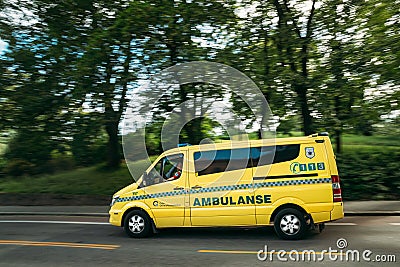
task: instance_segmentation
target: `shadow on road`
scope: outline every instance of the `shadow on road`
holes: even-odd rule
[[[219,227],[212,228],[178,228],[160,229],[158,233],[149,238],[162,239],[208,239],[229,240],[236,239],[263,240],[267,239],[270,240],[280,240],[276,235],[273,227],[259,227],[249,228],[241,227],[237,228]],[[313,232],[309,232],[303,239],[308,239],[312,238],[317,234]]]
[[[210,240],[211,243],[214,240],[226,241],[233,240],[263,241],[267,240],[271,241],[288,242],[301,242],[307,240],[313,241],[322,234],[309,230],[302,240],[294,241],[280,239],[276,234],[273,227],[269,226],[270,227],[216,227],[176,228],[158,229],[158,232],[152,236],[147,238],[135,239],[129,238],[125,233],[122,228],[117,229],[108,235],[118,238],[123,238],[127,240],[156,241],[158,240],[163,241],[174,239],[176,241],[183,240]],[[328,234],[324,231],[323,235]]]

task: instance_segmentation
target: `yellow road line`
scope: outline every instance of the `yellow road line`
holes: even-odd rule
[[[231,254],[258,254],[258,252],[256,251],[251,251],[231,250],[199,250],[196,252],[203,253],[212,253]],[[312,252],[300,251],[298,251],[297,254],[302,255],[313,254]],[[328,255],[328,252],[316,251],[315,250],[315,254],[318,255]],[[345,253],[337,252],[331,252],[330,255],[345,255]],[[266,254],[274,254],[276,255],[281,253],[279,251],[275,251],[273,252],[266,252]],[[287,253],[285,254],[290,254],[290,250],[285,252]],[[265,254],[265,252],[263,252],[259,254]]]
[[[30,246],[34,246],[55,247],[60,247],[81,248],[87,248],[100,249],[111,250],[116,249],[120,247],[119,245],[97,244],[87,244],[79,243],[57,242],[46,242],[32,241],[10,240],[0,240],[0,244],[7,245],[13,245]]]

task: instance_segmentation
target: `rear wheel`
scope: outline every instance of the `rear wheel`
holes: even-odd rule
[[[306,221],[306,214],[296,209],[292,208],[287,208],[280,211],[276,216],[274,220],[274,228],[278,236],[283,239],[292,240],[301,239],[304,235],[308,227]]]
[[[127,234],[131,237],[139,238],[148,236],[152,233],[152,229],[151,220],[148,215],[144,212],[140,210],[134,210],[129,212],[125,218],[124,225],[124,229]]]

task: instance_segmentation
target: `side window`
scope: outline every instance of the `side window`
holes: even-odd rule
[[[165,180],[169,181],[179,179],[181,175],[183,166],[183,154],[176,154],[174,155],[168,156],[164,158],[164,162],[162,175]]]
[[[263,146],[265,147],[260,147],[252,148],[251,151],[252,163],[254,167],[258,166],[269,165],[273,162],[275,147],[273,146]]]
[[[156,164],[149,172],[146,179],[143,181],[142,186],[147,186],[160,183],[162,182],[162,178],[161,174],[164,158],[161,158]]]
[[[278,163],[292,160],[298,157],[300,149],[300,144],[294,144],[292,145],[286,145],[268,146],[252,148],[229,149],[221,150],[215,150],[199,152],[194,152],[195,170],[199,176],[204,175],[248,168],[255,166],[269,165],[272,163]]]
[[[277,163],[294,160],[295,159],[299,156],[300,148],[300,144],[293,144],[291,145],[282,145],[276,146],[274,161],[273,163]]]
[[[147,177],[143,181],[141,185],[143,187],[152,185],[168,181],[179,179],[181,175],[183,164],[183,155],[182,153],[176,154],[164,157],[158,161],[154,167],[149,171]]]
[[[269,165],[272,163],[278,163],[292,160],[297,158],[299,154],[300,150],[300,144],[293,144],[289,145],[277,145],[276,147],[272,146],[268,146],[252,148],[251,153],[252,156],[253,166],[258,166]],[[275,148],[275,153],[273,152]]]
[[[205,175],[210,174],[247,168],[251,166],[250,155],[250,148],[242,148],[240,149],[235,149],[215,150],[199,152],[194,152],[195,170],[199,175]]]

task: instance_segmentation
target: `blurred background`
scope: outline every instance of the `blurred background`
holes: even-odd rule
[[[162,70],[180,63],[202,60],[222,63],[241,71],[253,80],[263,93],[274,115],[272,121],[278,137],[301,136],[323,131],[329,132],[337,157],[345,200],[400,199],[400,107],[400,0],[276,0],[262,1],[240,0],[225,1],[179,0],[138,1],[78,0],[0,0],[0,194],[26,193],[31,194],[110,195],[133,180],[127,169],[121,147],[121,122],[128,103],[136,98],[135,91],[143,82]],[[243,121],[247,121],[247,132],[252,140],[261,137],[247,104],[223,88],[207,84],[190,84],[172,89],[172,94],[163,96],[154,108],[152,117],[147,119],[145,124],[122,125],[131,129],[125,140],[130,143],[140,138],[138,128],[146,126],[146,147],[153,160],[161,153],[160,131],[167,114],[182,102],[199,98],[226,101]],[[230,139],[218,122],[206,116],[188,122],[180,133],[180,142],[196,144],[207,137],[215,141]],[[146,162],[136,161],[138,168]]]

